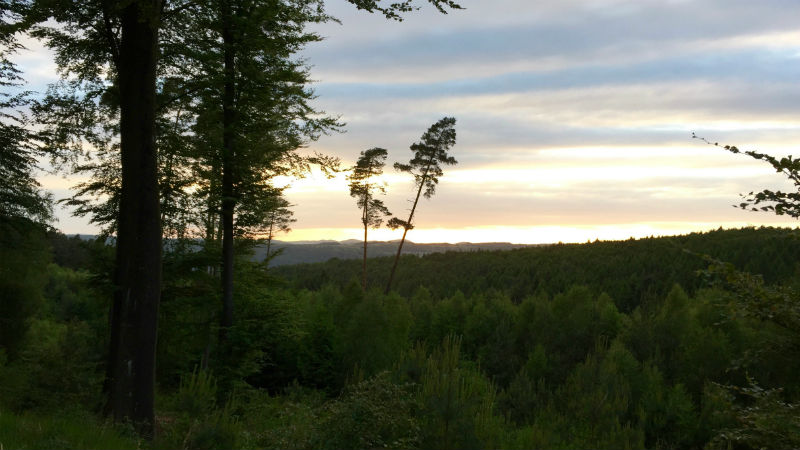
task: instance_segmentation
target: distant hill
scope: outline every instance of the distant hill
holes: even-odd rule
[[[363,254],[363,242],[355,239],[350,239],[343,241],[328,240],[286,241],[273,241],[270,249],[271,253],[281,252],[270,262],[270,267],[296,264],[325,262],[335,258],[340,260],[361,259]],[[532,245],[506,243],[502,242],[486,243],[439,243],[425,244],[415,243],[407,240],[403,248],[403,255],[414,255],[419,256],[433,253],[454,252],[468,252],[492,250],[507,250],[528,247]],[[370,242],[368,248],[368,257],[394,256],[397,250],[399,241],[380,241]],[[97,238],[97,235],[82,234],[66,235],[56,232],[52,240],[60,237],[60,241],[91,241]],[[253,261],[263,261],[266,255],[266,245],[257,245],[254,250]],[[73,252],[75,248],[70,248],[69,252]]]
[[[281,251],[270,263],[270,266],[275,266],[324,262],[334,258],[345,260],[362,258],[363,252],[363,241],[352,239],[344,241],[305,241],[295,242],[273,241],[270,252]],[[443,243],[422,244],[406,241],[403,248],[403,255],[415,255],[419,256],[433,253],[456,252],[467,252],[497,250],[509,250],[518,248],[529,247],[529,245],[498,242],[494,243],[459,243],[455,244]],[[377,241],[368,243],[368,258],[395,255],[399,241]],[[254,259],[261,262],[264,258],[266,253],[266,246],[258,246],[255,250]]]

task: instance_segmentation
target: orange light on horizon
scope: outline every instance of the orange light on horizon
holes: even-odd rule
[[[492,226],[480,227],[415,229],[408,232],[407,239],[416,243],[449,243],[470,242],[475,243],[498,242],[508,242],[518,244],[577,243],[598,240],[626,240],[630,238],[638,239],[653,236],[668,236],[715,230],[721,227],[727,229],[754,226],[795,227],[795,221],[756,224],[743,222],[706,223],[678,222],[640,223],[595,226],[589,225],[537,226],[526,227]],[[287,241],[346,240],[363,240],[363,229],[353,228],[300,228],[292,230],[289,234],[277,236],[277,240]],[[386,241],[399,240],[402,236],[402,230],[377,229],[369,231],[369,241]]]

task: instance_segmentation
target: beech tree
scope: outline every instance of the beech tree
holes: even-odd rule
[[[423,134],[420,141],[411,145],[410,149],[415,154],[408,164],[395,163],[394,168],[399,171],[409,173],[414,176],[417,191],[407,221],[396,218],[391,218],[388,225],[392,228],[403,228],[404,232],[398,248],[384,293],[389,293],[407,233],[414,226],[413,221],[419,199],[421,195],[428,199],[434,195],[439,179],[443,174],[442,165],[455,165],[458,161],[453,157],[448,155],[448,150],[456,143],[455,118],[451,117],[445,117],[434,124]]]
[[[385,194],[385,185],[373,182],[373,178],[382,175],[388,153],[386,149],[376,148],[362,151],[357,162],[348,178],[351,197],[356,198],[358,207],[362,210],[361,219],[364,230],[363,258],[362,267],[362,290],[366,292],[366,269],[368,238],[368,229],[380,227],[385,217],[391,216],[390,212],[381,200],[374,198],[375,194]]]
[[[220,339],[225,340],[226,330],[234,324],[234,241],[237,236],[257,235],[262,227],[269,227],[270,206],[278,206],[273,199],[283,194],[270,183],[276,175],[303,172],[310,163],[334,163],[332,159],[320,156],[304,157],[296,152],[308,142],[340,126],[338,122],[311,107],[309,103],[313,96],[306,66],[294,55],[307,44],[319,40],[319,36],[306,30],[307,24],[327,20],[319,1],[291,0],[276,2],[263,2],[259,0],[220,0],[189,6],[193,14],[194,50],[187,56],[200,71],[207,83],[199,88],[196,107],[197,121],[193,130],[198,144],[198,164],[206,182],[204,193],[209,198],[209,207],[220,219],[218,226],[208,227],[210,235],[222,235]]]
[[[107,411],[118,421],[130,420],[143,435],[152,437],[154,417],[154,381],[158,307],[161,287],[161,265],[162,237],[156,150],[156,77],[159,52],[159,31],[163,14],[170,13],[161,0],[137,0],[128,2],[40,0],[33,3],[29,21],[43,23],[49,20],[58,26],[40,26],[33,34],[44,39],[54,51],[62,75],[77,80],[87,80],[105,88],[104,92],[114,96],[118,105],[119,151],[121,169],[119,203],[117,214],[114,289],[110,324],[111,332],[105,388],[108,395]]]
[[[51,198],[41,191],[39,183],[35,179],[36,157],[43,156],[43,150],[34,143],[34,136],[28,128],[28,118],[22,113],[22,109],[29,104],[29,97],[24,90],[14,94],[10,90],[20,88],[24,82],[19,71],[9,57],[22,47],[15,38],[20,19],[19,15],[13,13],[7,0],[0,0],[0,90],[0,157],[0,220],[15,218],[24,218],[44,223],[52,219]]]

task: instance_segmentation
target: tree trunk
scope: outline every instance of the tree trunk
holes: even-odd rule
[[[367,246],[368,239],[369,213],[369,184],[366,184],[365,189],[365,196],[364,207],[362,213],[362,222],[364,226],[364,240],[363,249],[362,272],[362,291],[366,293],[366,285],[367,281],[366,274]]]
[[[139,0],[130,3],[121,10],[121,27],[122,33],[117,70],[120,93],[120,137],[122,173],[122,183],[117,235],[114,279],[115,287],[111,313],[111,334],[105,388],[108,395],[106,410],[117,421],[131,421],[145,437],[153,437],[155,360],[158,310],[161,285],[161,253],[162,249],[155,135],[157,41],[161,0]]]
[[[390,292],[391,286],[395,273],[402,250],[408,229],[408,227],[404,227],[404,232],[398,248],[390,274],[390,276],[385,289],[384,294],[388,294]],[[413,209],[412,214],[413,216]]]
[[[423,173],[415,200],[412,206],[408,220],[404,228],[404,232],[396,254],[392,269],[385,289],[384,294],[389,294],[393,280],[407,233],[411,225],[417,204],[423,187],[427,178],[427,174],[431,166],[432,162],[429,162]]]
[[[266,267],[268,267],[270,254],[271,250],[271,244],[273,237],[273,229],[275,221],[275,210],[271,214],[270,225],[268,233],[266,248],[265,261]]]
[[[233,314],[234,310],[233,297],[234,237],[234,212],[236,199],[234,195],[235,127],[235,46],[233,32],[233,21],[232,6],[229,0],[221,1],[221,7],[224,68],[224,85],[222,101],[223,112],[222,202],[222,274],[221,278],[222,286],[222,314],[220,324],[220,342],[226,341],[227,331],[233,324]]]
[[[366,223],[364,226],[364,240],[363,251],[362,274],[362,291],[366,293],[367,279],[366,272],[367,250],[367,242],[368,226]]]

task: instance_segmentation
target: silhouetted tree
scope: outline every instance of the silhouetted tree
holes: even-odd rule
[[[265,264],[268,264],[272,256],[271,245],[274,238],[279,232],[287,233],[291,231],[291,224],[297,220],[293,218],[293,212],[289,209],[290,205],[287,199],[279,195],[272,198],[272,203],[269,208],[262,226],[266,233],[266,241]]]
[[[116,234],[115,289],[110,323],[111,333],[107,372],[108,411],[118,420],[132,420],[144,435],[152,437],[154,418],[154,376],[158,310],[161,288],[161,265],[162,239],[157,144],[157,78],[163,82],[167,74],[159,71],[159,58],[164,56],[159,45],[166,41],[179,42],[185,48],[190,41],[187,11],[193,6],[216,7],[224,23],[218,24],[230,34],[221,38],[206,35],[202,38],[222,45],[224,92],[221,101],[224,119],[223,160],[233,162],[235,137],[230,123],[234,122],[235,70],[236,20],[248,16],[251,10],[242,8],[238,13],[229,0],[213,5],[175,0],[134,0],[122,2],[99,0],[21,0],[9,3],[31,6],[26,22],[58,24],[40,27],[37,33],[56,52],[61,74],[80,80],[87,80],[106,87],[103,91],[116,96],[119,107],[119,150],[121,170]],[[381,6],[381,0],[347,0],[359,8],[399,20],[401,14],[416,8],[411,0]],[[287,14],[262,24],[266,31],[283,26],[296,27],[298,17]],[[228,222],[236,200],[230,190],[223,189],[222,203]],[[427,0],[440,11],[460,7],[450,0]],[[191,67],[177,64],[173,67],[188,69],[181,76],[192,77],[203,75],[193,72]],[[324,1],[298,2],[321,11]],[[254,0],[251,6],[268,8],[273,5]],[[225,306],[223,325],[230,322],[229,308]],[[240,55],[239,63],[256,62],[245,55]],[[278,47],[269,58],[282,56]]]
[[[384,184],[372,182],[374,177],[382,175],[388,153],[384,148],[373,148],[361,152],[359,159],[348,177],[351,197],[357,198],[357,204],[362,212],[361,221],[364,228],[363,260],[362,265],[362,289],[366,292],[366,268],[368,237],[368,227],[377,228],[381,226],[385,217],[392,215],[381,199],[374,198],[375,193],[385,194],[385,188]]]
[[[421,194],[428,199],[433,196],[440,177],[444,174],[441,165],[457,165],[456,159],[448,155],[447,151],[456,143],[455,118],[451,117],[445,117],[434,124],[422,135],[421,141],[411,145],[410,149],[414,152],[414,156],[407,164],[395,163],[394,166],[396,170],[414,175],[417,192],[408,219],[404,221],[397,218],[390,219],[389,226],[393,228],[402,227],[404,230],[386,287],[385,293],[389,292],[407,233],[413,226],[414,215]]]
[[[52,217],[50,197],[40,191],[38,182],[34,178],[37,156],[42,156],[42,151],[34,144],[32,135],[27,126],[27,119],[21,110],[28,105],[29,99],[25,91],[14,95],[8,91],[21,87],[24,81],[14,63],[8,58],[21,47],[15,38],[16,29],[20,19],[18,14],[13,14],[6,0],[1,0],[0,5],[0,89],[0,165],[0,219],[6,219],[22,217],[45,223]]]
[[[743,201],[737,206],[743,209],[753,211],[770,211],[778,215],[786,215],[796,218],[800,218],[800,158],[794,158],[790,155],[779,159],[770,155],[754,151],[742,151],[735,146],[729,145],[721,145],[716,142],[711,142],[704,138],[693,134],[693,138],[698,139],[710,145],[723,148],[735,154],[744,154],[768,163],[778,172],[786,176],[793,184],[798,191],[790,192],[774,191],[767,189],[757,192],[752,191],[743,196]]]
[[[726,306],[732,319],[743,318],[753,319],[765,328],[772,327],[774,335],[764,344],[785,359],[783,366],[790,367],[797,365],[800,343],[800,306],[795,289],[790,287],[765,285],[762,276],[736,270],[732,264],[706,257],[710,265],[705,274],[735,294]],[[748,387],[726,386],[728,390],[748,399],[747,406],[731,405],[737,420],[736,427],[720,430],[712,444],[730,447],[732,442],[745,446],[765,448],[793,448],[798,446],[797,397],[792,395],[792,388],[785,385],[770,389],[759,385],[760,380],[747,376]],[[742,195],[743,200],[738,206],[743,209],[753,211],[767,211],[796,218],[800,218],[800,158],[794,158],[790,155],[782,158],[755,151],[743,151],[733,145],[721,145],[694,134],[692,137],[714,146],[723,148],[735,154],[743,153],[758,160],[765,161],[791,181],[795,188],[795,192],[774,191],[767,189]],[[762,357],[759,349],[755,362]]]

